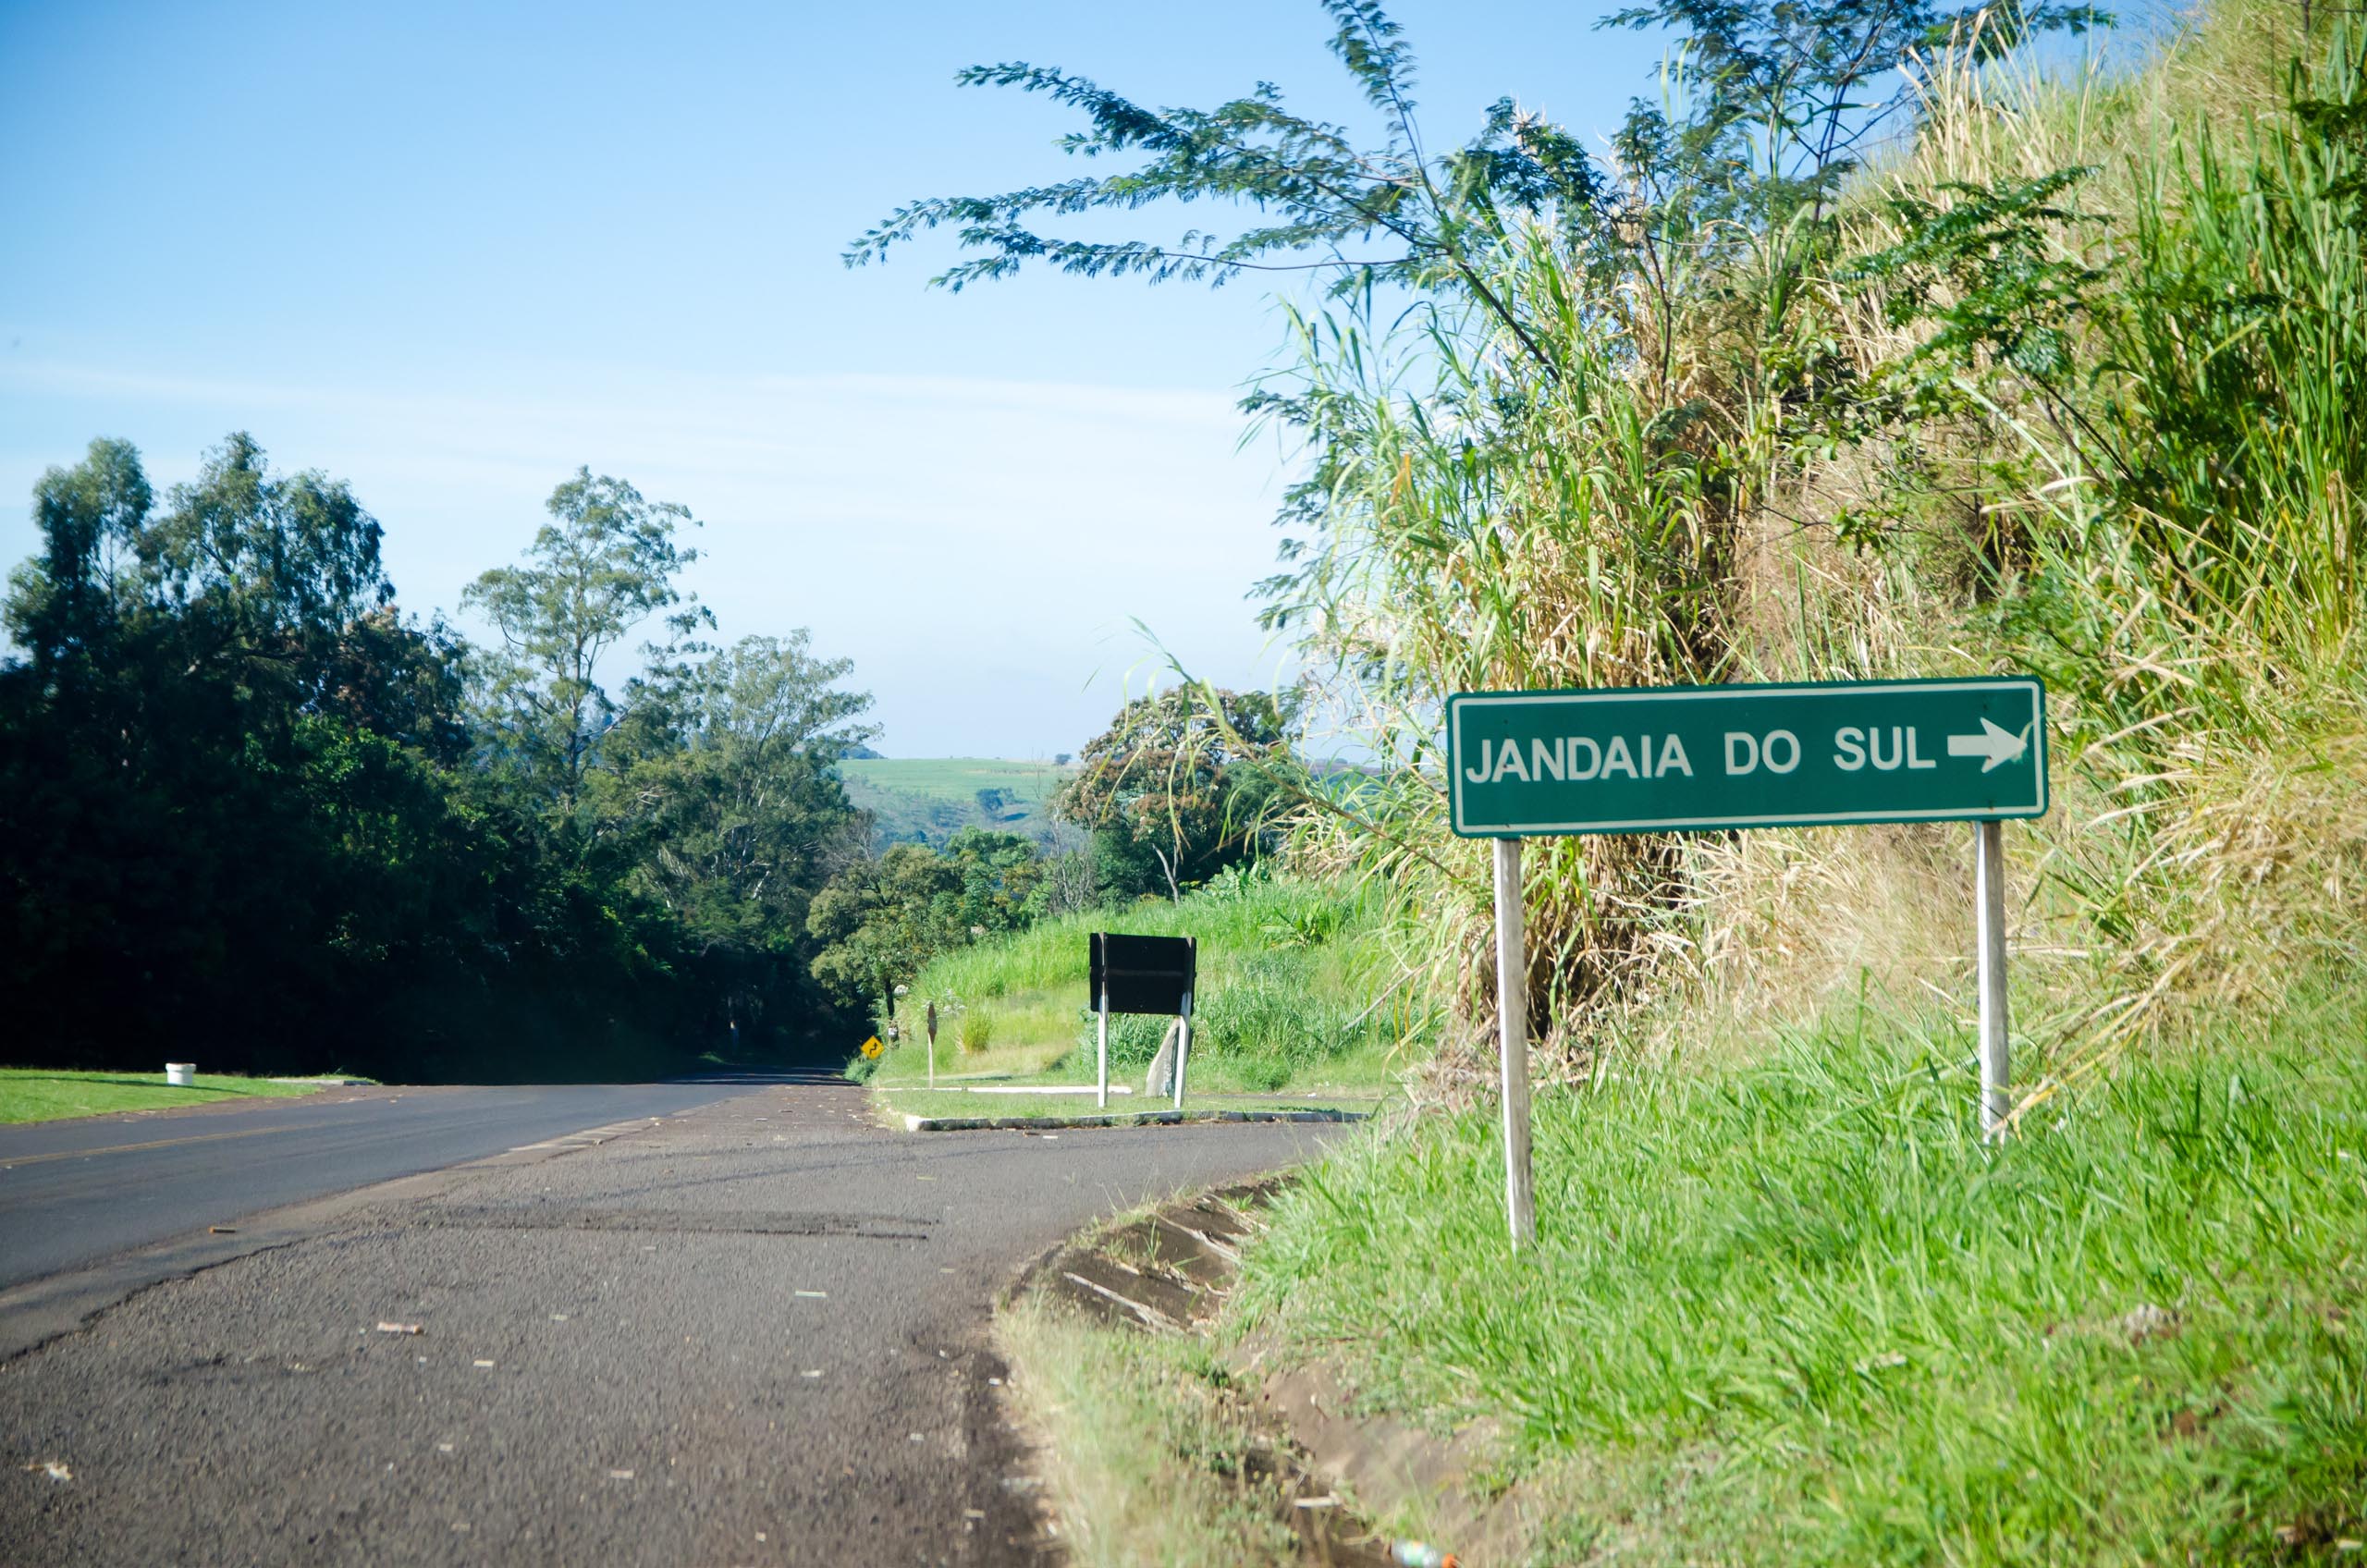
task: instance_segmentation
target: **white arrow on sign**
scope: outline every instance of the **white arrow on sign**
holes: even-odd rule
[[[1985,757],[1981,770],[1984,774],[2004,764],[2019,761],[2029,747],[2026,735],[2017,735],[2005,729],[1992,720],[1982,717],[1983,733],[1976,735],[1951,735],[1947,737],[1947,752],[1950,756]]]

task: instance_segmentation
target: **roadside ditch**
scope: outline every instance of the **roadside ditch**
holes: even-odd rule
[[[1488,1482],[1496,1433],[1478,1427],[1445,1437],[1354,1413],[1352,1370],[1344,1355],[1311,1365],[1283,1362],[1262,1334],[1235,1338],[1220,1330],[1220,1317],[1238,1280],[1243,1250],[1264,1226],[1268,1206],[1289,1176],[1228,1185],[1152,1207],[1080,1232],[1029,1265],[997,1310],[996,1346],[1012,1370],[1004,1395],[1013,1427],[1033,1445],[1044,1481],[1045,1532],[1079,1568],[1264,1562],[1373,1568],[1523,1561],[1529,1542],[1518,1497]]]

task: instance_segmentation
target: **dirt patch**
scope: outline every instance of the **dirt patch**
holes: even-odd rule
[[[1286,1430],[1317,1476],[1348,1488],[1374,1512],[1394,1514],[1410,1508],[1426,1537],[1452,1543],[1466,1564],[1521,1559],[1529,1534],[1515,1493],[1485,1484],[1483,1478],[1502,1443],[1493,1423],[1476,1424],[1443,1437],[1401,1422],[1354,1413],[1354,1393],[1333,1363],[1271,1366],[1268,1349],[1253,1341],[1237,1360],[1245,1385],[1257,1390],[1258,1407],[1266,1419]]]

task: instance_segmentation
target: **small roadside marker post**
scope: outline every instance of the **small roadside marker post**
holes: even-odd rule
[[[1508,1226],[1515,1251],[1535,1243],[1527,1033],[1528,1002],[1520,844],[1525,837],[1954,820],[1974,821],[1981,1130],[1989,1140],[2005,1135],[2011,1111],[2002,822],[2043,815],[2049,807],[2043,684],[2030,676],[1948,680],[1453,693],[1446,723],[1452,827],[1458,836],[1492,839]]]
[[[928,1085],[934,1089],[934,1047],[938,1033],[938,1011],[935,1003],[932,999],[926,1006],[926,1030],[927,1041],[927,1056]]]

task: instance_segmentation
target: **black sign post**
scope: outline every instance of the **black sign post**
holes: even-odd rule
[[[1108,1019],[1111,1012],[1177,1016],[1182,1023],[1175,1070],[1175,1108],[1181,1109],[1184,1102],[1185,1066],[1190,1043],[1192,1001],[1196,983],[1196,938],[1093,933],[1090,938],[1090,987],[1098,1011],[1098,1104],[1106,1109],[1108,1099]]]

